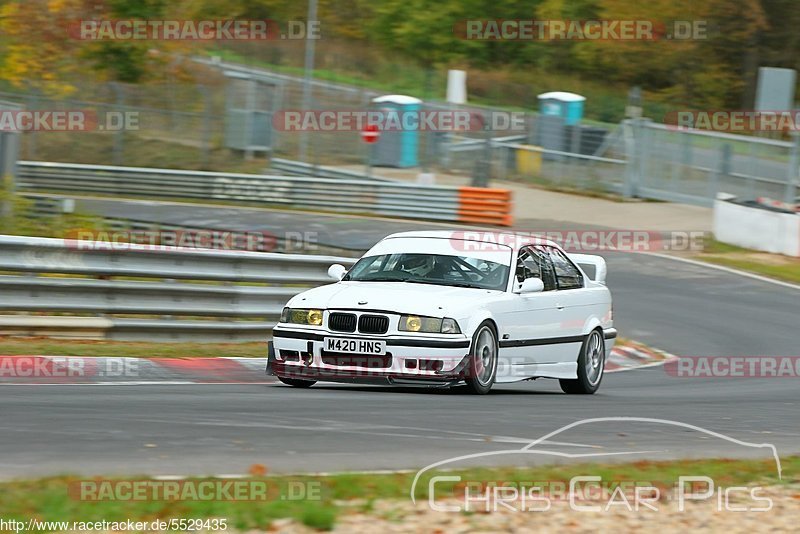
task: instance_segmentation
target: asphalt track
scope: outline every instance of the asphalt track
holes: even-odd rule
[[[677,378],[658,367],[606,376],[599,394],[589,397],[563,396],[555,382],[542,380],[498,387],[488,396],[474,397],[455,391],[404,390],[320,384],[307,391],[277,385],[0,386],[0,478],[66,473],[95,474],[244,474],[251,464],[264,464],[273,472],[325,472],[349,470],[412,469],[460,455],[517,449],[565,425],[588,418],[632,417],[668,420],[700,427],[747,443],[772,443],[781,455],[800,453],[800,389],[797,378]],[[613,292],[615,321],[621,334],[679,355],[734,356],[759,355],[799,356],[800,291],[707,268],[640,254],[609,253],[609,284]],[[580,425],[550,438],[534,449],[559,454],[502,454],[475,460],[481,464],[519,465],[532,462],[575,461],[567,456],[619,454],[615,456],[586,456],[584,460],[725,456],[770,458],[771,450],[733,442],[694,429],[655,422],[610,420]],[[378,231],[397,231],[399,224],[389,223]]]
[[[348,470],[416,468],[456,456],[503,450],[516,450],[552,431],[581,419],[620,416],[666,419],[699,426],[749,443],[773,443],[781,455],[800,452],[797,382],[790,379],[721,379],[716,382],[668,377],[660,367],[605,376],[602,392],[592,397],[563,396],[555,383],[546,381],[499,387],[486,397],[472,397],[457,391],[397,390],[385,388],[326,385],[300,391],[280,385],[75,386],[7,386],[0,388],[4,416],[0,425],[0,474],[4,479],[61,473],[100,474],[217,475],[246,473],[251,464],[264,464],[273,472],[326,472]],[[627,460],[714,456],[771,458],[771,451],[739,445],[689,429],[658,423],[609,421],[582,425],[551,438],[536,449],[571,454],[632,453],[615,456],[586,457],[582,460]],[[508,455],[480,459],[479,464],[525,465],[531,462],[570,461],[549,455]]]

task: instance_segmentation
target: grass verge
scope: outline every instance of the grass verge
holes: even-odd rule
[[[87,481],[94,492],[99,486],[92,483],[109,485],[114,479],[83,479],[74,475],[32,480],[23,480],[0,483],[0,517],[26,522],[32,518],[42,521],[148,521],[177,518],[226,518],[229,527],[239,530],[266,529],[277,519],[290,518],[315,529],[326,530],[333,528],[339,515],[352,511],[369,513],[375,500],[382,499],[408,500],[415,473],[371,474],[345,474],[325,476],[263,476],[264,466],[255,466],[250,470],[260,475],[244,480],[251,486],[266,487],[265,498],[253,500],[142,500],[82,499],[81,482]],[[490,483],[501,481],[505,487],[513,483],[530,486],[532,481],[569,484],[571,477],[586,475],[600,476],[604,482],[629,482],[673,489],[680,475],[708,476],[718,487],[740,485],[774,485],[800,482],[800,456],[782,458],[783,480],[778,480],[774,460],[687,460],[667,462],[640,461],[635,463],[558,465],[527,468],[492,468],[447,472],[448,476],[461,475],[458,482],[436,482],[437,496],[462,494],[466,483]],[[417,483],[417,501],[427,499],[428,483],[431,477],[442,473],[427,472]],[[146,477],[124,479],[144,481]]]
[[[104,356],[123,357],[158,358],[212,357],[266,357],[266,342],[230,343],[174,343],[106,341],[55,339],[41,337],[21,338],[0,336],[0,355],[39,355],[100,357]]]
[[[750,272],[778,280],[800,284],[800,258],[794,258],[778,254],[756,251],[727,244],[712,239],[706,241],[703,251],[691,257],[695,259]]]

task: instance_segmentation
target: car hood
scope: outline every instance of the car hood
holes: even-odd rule
[[[288,306],[295,308],[303,308],[383,310],[397,313],[444,317],[460,315],[464,310],[479,307],[485,301],[495,298],[502,292],[482,289],[463,288],[398,282],[341,282],[312,289],[295,296],[289,301]]]

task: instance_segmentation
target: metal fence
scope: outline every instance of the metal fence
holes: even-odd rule
[[[306,288],[331,282],[326,273],[331,264],[353,265],[353,258],[195,249],[11,236],[0,236],[0,271],[13,274],[0,275],[0,312],[49,314],[55,318],[17,316],[0,320],[0,324],[15,324],[13,330],[0,333],[46,333],[49,328],[64,330],[63,315],[72,317],[71,329],[100,322],[103,337],[127,340],[265,340],[287,300]]]
[[[492,180],[522,181],[540,185],[611,193],[707,206],[712,205],[718,191],[731,193],[746,199],[769,197],[791,202],[800,200],[798,177],[798,138],[787,140],[695,130],[679,130],[644,119],[631,119],[618,124],[591,122],[578,125],[566,125],[556,117],[530,112],[525,114],[525,132],[496,132],[426,133],[420,136],[419,152],[422,166],[444,172],[471,176],[473,185],[486,185]],[[312,155],[315,163],[348,163],[342,157],[342,152],[355,161],[366,161],[365,147],[356,140],[343,137],[341,133],[322,134],[316,133]],[[365,107],[377,93],[317,80],[314,89],[314,109],[333,109],[358,100]],[[425,110],[460,109],[487,116],[499,110],[480,106],[455,106],[427,101]],[[289,76],[280,76],[289,93],[300,93],[300,79]],[[239,66],[240,71],[253,74],[270,75],[261,69]],[[351,95],[349,100],[338,95]]]
[[[31,111],[55,112],[62,111],[79,111],[87,114],[86,131],[28,131],[22,137],[20,152],[23,159],[54,159],[79,163],[135,164],[145,159],[150,164],[168,163],[198,168],[212,166],[211,156],[223,146],[221,133],[224,129],[224,80],[210,76],[205,84],[188,84],[174,83],[134,86],[117,83],[81,83],[72,96],[64,97],[45,96],[32,89],[22,93],[2,92],[0,98]],[[135,123],[121,124],[118,117],[132,113],[137,114]]]
[[[643,119],[628,120],[616,125],[587,121],[580,125],[565,125],[555,118],[531,111],[525,114],[525,131],[420,132],[418,149],[420,167],[436,172],[466,175],[473,184],[483,186],[494,180],[512,180],[550,187],[609,192],[632,196],[710,206],[717,192],[732,193],[744,198],[770,197],[793,203],[798,198],[798,137],[788,140],[692,130],[678,130]],[[267,164],[266,160],[247,161],[251,151],[231,149],[231,131],[241,129],[243,112],[252,112],[262,129],[270,130],[266,140],[274,174],[297,174],[341,180],[380,180],[357,168],[367,162],[370,149],[355,132],[315,132],[311,136],[307,162],[297,162],[300,134],[272,129],[271,115],[277,110],[302,109],[302,77],[219,61],[199,60],[197,83],[171,82],[136,86],[82,82],[76,95],[66,98],[49,97],[32,91],[0,93],[0,99],[31,109],[74,109],[139,113],[139,130],[72,132],[28,132],[21,136],[21,159],[191,169],[261,172]],[[367,108],[379,91],[316,80],[313,86],[311,107],[316,110],[350,110]],[[426,110],[457,109],[486,115],[501,110],[473,105],[456,107],[430,100],[424,104]]]
[[[573,126],[565,127],[541,115],[531,114],[528,118],[528,133],[524,136],[491,138],[483,140],[467,140],[454,143],[444,148],[450,154],[446,159],[449,169],[464,172],[473,169],[473,175],[485,174],[484,183],[493,180],[520,181],[538,185],[579,190],[590,190],[620,192],[624,181],[628,159],[621,126],[613,125],[606,128]]]
[[[210,170],[255,170],[265,166],[265,155],[297,159],[299,135],[272,129],[272,114],[279,109],[302,109],[302,79],[259,69],[254,70],[260,83],[252,90],[250,80],[229,74],[253,73],[253,69],[241,68],[234,64],[208,62],[196,75],[196,83],[176,80],[146,84],[102,83],[85,80],[77,81],[74,92],[66,96],[47,95],[34,90],[0,92],[1,99],[28,110],[53,111],[81,111],[97,116],[102,126],[109,114],[136,113],[136,127],[118,129],[96,128],[81,132],[31,131],[22,136],[21,159],[48,160],[95,164],[133,165]],[[364,163],[368,152],[357,132],[316,133],[312,140],[308,163]],[[312,109],[363,109],[381,92],[320,82],[314,88]],[[243,131],[249,125],[265,134],[268,141],[254,151],[244,149],[249,144]],[[258,159],[248,162],[255,155]]]
[[[791,203],[800,201],[798,174],[800,147],[800,137],[794,135],[791,141],[696,130],[682,130],[649,121],[631,121],[624,126],[629,142],[626,187],[626,195],[662,200],[711,205],[718,192],[729,193],[746,200],[766,197]]]
[[[793,135],[791,141],[733,134],[676,128],[646,120],[627,120],[615,128],[562,128],[539,116],[531,118],[529,135],[525,141],[511,142],[507,139],[460,139],[450,145],[449,170],[467,172],[483,164],[487,183],[490,179],[513,180],[583,191],[601,191],[632,197],[710,206],[720,191],[748,200],[765,197],[791,203],[800,202],[800,136]]]

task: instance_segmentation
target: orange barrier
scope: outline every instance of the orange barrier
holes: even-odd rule
[[[463,222],[487,224],[502,226],[513,226],[512,203],[511,190],[470,187],[459,187],[459,198],[458,221]]]

